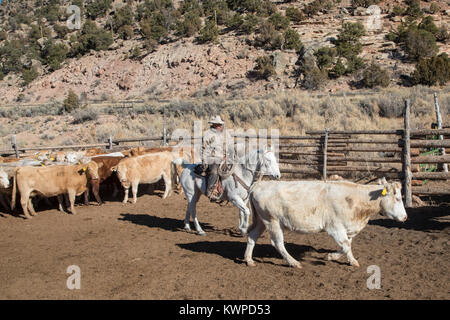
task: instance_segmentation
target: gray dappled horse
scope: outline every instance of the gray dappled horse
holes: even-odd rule
[[[248,201],[248,194],[249,190],[253,184],[260,176],[264,175],[271,176],[277,179],[281,176],[278,163],[273,150],[262,149],[260,150],[252,150],[245,156],[237,161],[233,166],[232,173],[222,177],[222,182],[224,195],[224,199],[233,203],[239,210],[239,229],[242,235],[246,235],[249,222],[250,212],[246,205]],[[180,177],[180,181],[187,199],[188,203],[184,225],[184,230],[191,230],[190,225],[190,217],[192,217],[197,234],[202,235],[206,235],[200,225],[196,216],[196,205],[201,195],[206,193],[206,178],[198,175],[194,171],[196,164],[189,164],[184,161],[176,159],[174,163],[180,164],[185,168]]]

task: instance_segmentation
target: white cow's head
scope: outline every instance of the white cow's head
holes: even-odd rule
[[[264,148],[262,152],[261,161],[261,173],[264,175],[272,176],[274,178],[278,179],[282,176],[281,175],[277,159],[276,158],[275,154],[272,149],[268,149]]]
[[[381,214],[385,215],[390,218],[398,221],[403,222],[407,220],[407,214],[402,201],[401,186],[400,182],[396,182],[389,184],[384,178],[379,181],[379,185],[383,185],[384,188],[380,191],[381,193]]]
[[[5,172],[6,171],[0,170],[0,188],[5,188],[5,189],[10,187],[10,184],[7,173]]]

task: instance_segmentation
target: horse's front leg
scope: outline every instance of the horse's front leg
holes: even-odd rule
[[[247,207],[246,204],[247,201],[244,202],[241,197],[237,196],[234,196],[229,199],[239,210],[239,225],[238,227],[240,231],[243,236],[247,234],[247,230],[249,225],[249,221],[250,211]]]

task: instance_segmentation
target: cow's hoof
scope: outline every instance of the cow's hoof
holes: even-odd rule
[[[290,265],[290,266],[294,268],[302,269],[302,265],[298,262]]]
[[[246,261],[247,265],[247,266],[251,267],[255,267],[256,265],[254,261],[253,260],[251,261]]]
[[[351,261],[350,264],[351,266],[356,267],[360,267],[359,263],[357,262],[359,261],[353,260],[355,261]]]
[[[206,233],[203,231],[199,232],[197,232],[197,235],[202,236],[206,236]]]

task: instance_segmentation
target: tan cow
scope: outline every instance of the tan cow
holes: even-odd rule
[[[89,180],[93,180],[98,179],[98,166],[94,161],[87,164],[54,166],[44,167],[22,167],[14,169],[12,199],[11,206],[14,210],[16,199],[16,190],[20,192],[21,198],[21,204],[26,218],[31,218],[29,211],[32,216],[36,214],[32,205],[30,196],[41,195],[47,197],[57,196],[60,204],[60,210],[62,210],[61,202],[63,195],[68,193],[72,215],[76,213],[74,206],[76,196],[84,193],[88,189]]]
[[[117,166],[111,168],[112,171],[116,171],[119,179],[124,188],[125,194],[123,203],[128,203],[128,195],[130,186],[131,186],[133,195],[133,203],[136,203],[138,187],[139,183],[146,183],[148,184],[155,183],[162,178],[165,183],[165,192],[162,199],[165,199],[170,193],[172,188],[172,184],[175,183],[176,174],[176,170],[172,161],[181,155],[177,152],[164,151],[162,152],[152,153],[134,157],[122,159]]]
[[[342,181],[325,182],[319,181],[263,181],[256,183],[249,196],[251,208],[254,214],[253,224],[250,228],[245,256],[245,260],[250,267],[256,265],[252,259],[252,254],[255,243],[266,227],[270,234],[272,244],[287,262],[290,266],[301,267],[300,263],[285,250],[282,230],[286,229],[303,233],[317,233],[325,230],[337,243],[341,247],[340,251],[328,255],[328,260],[338,260],[344,253],[352,266],[359,266],[351,251],[352,238],[358,234],[367,224],[371,215],[381,213],[392,219],[403,222],[408,218],[402,201],[401,186],[398,182],[388,184],[384,178],[376,185],[363,185]]]

